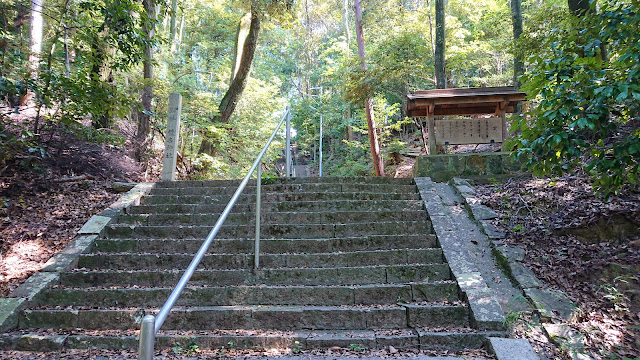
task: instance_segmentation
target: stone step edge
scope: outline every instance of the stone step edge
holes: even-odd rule
[[[202,305],[203,296],[207,296],[209,305],[223,306],[242,305],[258,305],[269,306],[278,305],[301,306],[360,306],[383,305],[400,305],[404,302],[413,303],[429,303],[443,305],[459,305],[460,301],[457,284],[451,281],[430,282],[394,284],[378,284],[349,286],[337,285],[304,286],[296,285],[287,285],[265,286],[261,284],[253,285],[242,285],[187,287],[176,305],[184,307]],[[133,286],[113,288],[103,287],[91,287],[83,288],[70,286],[55,286],[35,302],[37,306],[30,309],[60,308],[65,306],[101,308],[112,308],[115,302],[123,308],[134,306],[161,306],[172,290],[171,286],[145,287]]]
[[[489,339],[503,338],[508,334],[498,331],[478,331],[472,332],[446,331],[431,331],[427,329],[412,329],[404,331],[396,332],[368,330],[352,331],[293,331],[287,332],[271,331],[264,334],[247,335],[243,334],[208,334],[199,330],[198,334],[180,333],[171,334],[161,331],[156,337],[156,349],[188,344],[192,342],[202,349],[236,348],[243,349],[255,348],[256,349],[273,347],[295,349],[296,351],[318,349],[326,349],[336,346],[345,348],[382,349],[392,346],[398,349],[416,349],[454,351],[460,351],[470,349],[484,349],[495,355],[494,348],[490,346]],[[63,349],[138,349],[138,334],[118,335],[49,334],[29,333],[27,334],[10,334],[0,337],[0,348],[6,350],[31,351],[36,352],[59,351]]]
[[[299,192],[310,193],[323,193],[327,192],[336,193],[356,193],[364,190],[369,193],[378,193],[383,194],[387,193],[402,194],[412,194],[417,192],[415,184],[371,184],[361,183],[345,184],[325,183],[323,184],[277,184],[261,185],[261,193],[280,193],[284,192],[295,193]],[[159,188],[155,188],[149,195],[203,195],[196,192],[209,193],[216,195],[233,195],[238,187],[212,186],[204,187]],[[256,186],[246,186],[242,194],[256,195]],[[343,186],[347,184],[347,189]]]
[[[429,281],[444,281],[451,280],[451,273],[447,264],[421,264],[419,265],[401,265],[358,267],[308,268],[276,268],[268,269],[257,275],[250,269],[227,270],[223,269],[211,270],[196,270],[192,279],[191,283],[202,284],[203,280],[195,281],[199,278],[220,279],[220,284],[233,285],[242,283],[283,284],[291,283],[286,280],[294,276],[312,276],[303,282],[314,285],[326,285],[335,284],[339,281],[351,285],[392,284],[397,284],[425,279]],[[173,287],[184,270],[168,270],[160,271],[142,270],[71,269],[61,274],[55,283],[62,283],[67,284],[70,278],[76,281],[80,280],[81,287],[88,285],[101,278],[112,286],[116,286],[139,277],[146,280],[150,276],[159,276],[150,280],[151,283],[170,283]],[[362,281],[349,281],[356,275],[364,276]],[[231,281],[225,281],[231,274],[239,274],[228,279]],[[310,273],[304,274],[305,270]]]
[[[194,253],[180,253],[176,252],[172,253],[140,252],[133,253],[127,252],[106,252],[96,251],[94,252],[85,254],[81,254],[81,256],[91,257],[96,256],[105,256],[114,255],[118,256],[127,255],[150,256],[183,256],[194,257]],[[437,253],[442,250],[438,247],[416,248],[404,248],[400,247],[399,248],[372,250],[356,250],[340,251],[339,254],[354,254],[377,253],[385,253],[403,251],[425,251]],[[284,256],[314,255],[323,256],[336,255],[336,252],[315,252],[311,253],[307,252],[270,253],[268,253],[261,251],[259,255]],[[241,255],[253,256],[255,252],[243,253],[215,253],[207,252],[204,256],[210,256]]]
[[[386,184],[415,185],[413,179],[409,178],[366,177],[346,177],[326,176],[324,177],[318,177],[300,178],[296,177],[286,178],[276,178],[270,181],[275,184],[296,184],[319,183],[324,184],[339,183],[352,184],[356,183],[375,184]],[[241,180],[188,180],[186,181],[177,181],[171,182],[163,181],[155,183],[158,188],[200,187],[208,187],[212,184],[229,184],[223,186],[232,187],[236,187],[240,184]],[[247,186],[255,186],[256,181],[252,179],[248,182]],[[266,185],[266,180],[261,183]]]
[[[400,219],[395,221],[428,221],[427,213],[423,210],[391,211],[378,211],[374,212],[358,210],[360,211],[284,211],[280,212],[276,211],[263,211],[261,217],[261,221],[266,224],[271,216],[272,218],[292,216],[303,216],[322,217],[330,215],[335,217],[346,216],[353,214],[361,215],[363,218],[370,217],[378,217],[381,213],[385,215],[397,215]],[[218,219],[220,213],[214,212],[182,212],[180,213],[146,213],[132,214],[116,219],[118,224],[129,224],[137,222],[153,220],[178,221],[184,222],[198,220],[193,217],[211,218],[212,222]],[[245,221],[255,220],[255,211],[242,211],[240,212],[230,212],[230,218],[236,217],[236,221]],[[402,220],[403,217],[420,217],[425,218],[420,220]],[[348,224],[357,223],[357,220],[347,220],[349,221],[340,223]]]
[[[238,287],[239,288],[258,288],[295,289],[299,288],[306,289],[310,289],[314,288],[321,289],[325,288],[354,289],[376,287],[393,287],[429,285],[441,285],[458,284],[452,280],[437,280],[435,281],[411,281],[400,283],[378,283],[350,285],[279,285],[257,284],[226,285],[214,286],[192,286],[188,285],[183,289],[188,290],[211,289],[225,289]],[[108,287],[85,287],[77,288],[69,286],[59,285],[54,285],[49,289],[60,290],[64,290],[69,289],[91,291],[100,290],[112,290],[116,291],[129,290],[171,290],[175,287],[163,286],[156,287],[134,286],[125,286],[116,288]]]

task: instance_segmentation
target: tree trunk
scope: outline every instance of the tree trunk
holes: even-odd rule
[[[260,28],[259,11],[252,6],[250,29],[246,39],[244,43],[239,65],[237,71],[229,88],[221,101],[219,108],[220,117],[219,121],[224,123],[228,122],[236,107],[246,86],[250,72],[257,45],[257,40]]]
[[[435,14],[436,30],[435,49],[434,60],[435,66],[436,88],[441,89],[446,88],[445,61],[445,7],[444,0],[435,0]]]
[[[375,124],[373,108],[373,100],[370,98],[365,101],[365,109],[368,127],[368,132],[374,168],[376,176],[384,176],[384,165],[380,151],[377,136],[377,130]],[[365,56],[364,42],[361,22],[362,18],[362,13],[360,0],[354,0],[354,4],[356,24],[356,34],[358,45],[359,55],[361,59],[362,68],[367,71],[367,66]]]
[[[518,40],[522,34],[523,30],[523,25],[521,7],[521,0],[511,0],[511,10],[513,30],[513,36],[514,40]],[[520,83],[518,79],[524,72],[524,63],[519,55],[514,55],[514,64],[513,83],[516,88],[520,89]]]
[[[176,51],[179,51],[183,38],[183,34],[185,22],[185,16],[184,9],[183,9],[181,13],[181,19],[180,26],[178,34],[178,38],[176,46]],[[184,8],[184,3],[183,2],[183,6]]]
[[[350,46],[351,40],[351,36],[349,24],[349,15],[348,4],[348,0],[343,0],[343,24],[346,38],[347,46],[347,50],[348,52]]]
[[[178,0],[172,0],[171,5],[170,28],[169,33],[170,31],[170,40],[169,38],[172,53],[175,51],[176,47],[176,41],[175,41],[177,29],[176,25],[177,21]]]
[[[242,55],[244,51],[244,45],[248,36],[250,31],[251,21],[251,13],[246,13],[241,19],[238,25],[236,36],[233,64],[232,74],[230,80],[230,84],[232,83],[240,67],[240,63],[242,59]]]
[[[29,64],[28,67],[30,79],[34,80],[38,78],[38,74],[43,33],[42,0],[32,0],[31,14],[30,19],[30,52],[28,60]],[[28,90],[26,94],[21,98],[20,105],[25,106],[32,102],[36,94],[32,90]]]
[[[138,114],[138,120],[136,137],[139,145],[138,154],[139,161],[147,145],[147,140],[150,130],[150,115],[152,111],[153,88],[151,83],[153,76],[153,50],[151,42],[155,34],[154,25],[156,17],[156,8],[154,0],[143,0],[143,6],[151,24],[147,23],[143,28],[146,38],[145,55],[143,65],[143,75],[144,87],[142,93],[141,99],[143,111]]]
[[[346,40],[346,46],[345,53],[349,55],[350,49],[351,39],[351,35],[349,23],[349,5],[348,7],[349,0],[343,0],[343,23]],[[351,118],[351,106],[349,102],[347,102],[345,112],[345,120],[347,121],[346,130],[346,140],[353,140],[353,130],[352,126],[348,123]]]
[[[237,70],[229,88],[225,94],[219,106],[219,115],[214,118],[214,122],[228,123],[239,101],[246,86],[250,72],[257,44],[260,27],[259,11],[252,5],[249,32],[242,47],[242,53],[237,55],[240,59]],[[205,153],[211,155],[215,155],[215,145],[211,143],[208,139],[204,138],[203,139],[198,153]]]

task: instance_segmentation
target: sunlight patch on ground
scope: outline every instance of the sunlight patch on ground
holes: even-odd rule
[[[583,324],[583,333],[598,337],[603,338],[609,346],[621,345],[625,338],[625,334],[619,329],[624,327],[625,323],[621,321],[617,321],[602,313],[593,312],[588,315],[588,321]]]
[[[0,260],[0,281],[5,281],[16,278],[24,277],[25,273],[37,271],[41,268],[45,261],[48,257],[49,253],[45,247],[43,247],[42,240],[28,240],[14,244]]]

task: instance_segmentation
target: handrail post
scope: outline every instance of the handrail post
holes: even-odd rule
[[[321,177],[323,176],[323,115],[321,112],[320,117],[320,129],[319,133],[320,137],[319,146],[319,171],[318,176]]]
[[[139,360],[152,360],[154,353],[155,331],[155,317],[152,315],[145,315],[142,320],[140,333],[139,352]]]
[[[291,115],[289,109],[289,107],[287,107],[286,124],[286,135],[285,133],[286,141],[286,153],[285,157],[286,177],[290,177],[291,175],[291,168],[292,163],[291,154],[291,143],[290,132],[291,126],[290,121]]]
[[[256,213],[255,236],[255,242],[254,251],[255,249],[254,258],[254,269],[258,270],[259,266],[260,244],[260,235],[261,213],[261,178],[262,174],[261,163],[261,159],[257,167],[256,198]]]

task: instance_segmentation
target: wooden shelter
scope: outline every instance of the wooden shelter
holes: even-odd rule
[[[526,94],[512,87],[490,87],[486,88],[459,88],[427,90],[408,95],[407,112],[410,117],[427,117],[428,145],[428,154],[436,154],[436,145],[476,144],[491,143],[503,143],[508,135],[506,124],[506,113],[513,113],[518,102],[526,100]],[[471,115],[475,118],[434,119],[437,116],[456,116]],[[481,115],[491,115],[488,117],[478,117]]]

